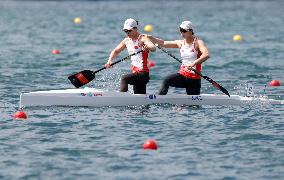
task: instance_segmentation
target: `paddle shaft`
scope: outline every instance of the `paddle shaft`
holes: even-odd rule
[[[125,60],[129,58],[134,55],[141,53],[143,50],[140,50],[140,51],[133,53],[115,62],[109,65],[112,66]],[[96,73],[105,69],[106,69],[106,67],[102,67],[104,68],[101,68],[93,72],[92,74],[96,74]]]

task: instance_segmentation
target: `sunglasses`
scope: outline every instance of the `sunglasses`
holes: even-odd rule
[[[191,30],[192,29],[186,30],[182,28],[179,28],[180,32],[183,33],[190,32]]]
[[[131,30],[123,29],[125,30],[123,30],[125,33],[129,33],[133,31]]]

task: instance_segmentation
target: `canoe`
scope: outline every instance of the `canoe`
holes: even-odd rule
[[[113,106],[137,106],[153,104],[163,104],[186,105],[216,105],[233,106],[237,105],[240,106],[253,103],[265,103],[274,105],[277,104],[284,104],[284,100],[278,100],[270,99],[262,97],[248,97],[236,95],[231,95],[229,98],[227,95],[211,94],[190,95],[182,94],[170,94],[166,95],[148,94],[133,94],[126,92],[106,91],[98,89],[92,88],[85,88],[83,89],[71,89],[55,90],[39,91],[24,93],[20,94],[20,108],[28,107],[33,106],[90,106],[94,107]]]

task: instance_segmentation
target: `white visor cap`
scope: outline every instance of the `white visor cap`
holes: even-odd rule
[[[191,21],[183,21],[180,26],[180,28],[184,29],[188,31],[191,29],[192,30],[193,30],[193,26]]]
[[[123,29],[129,30],[135,28],[139,27],[138,26],[138,22],[135,20],[131,18],[129,19],[128,19],[125,21]]]

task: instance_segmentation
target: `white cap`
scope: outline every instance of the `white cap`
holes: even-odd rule
[[[139,27],[138,26],[138,22],[135,20],[131,18],[129,19],[128,19],[125,21],[123,29],[125,29],[129,30],[135,28]]]
[[[183,21],[180,26],[180,28],[184,29],[188,31],[191,29],[193,30],[193,26],[191,21]]]

